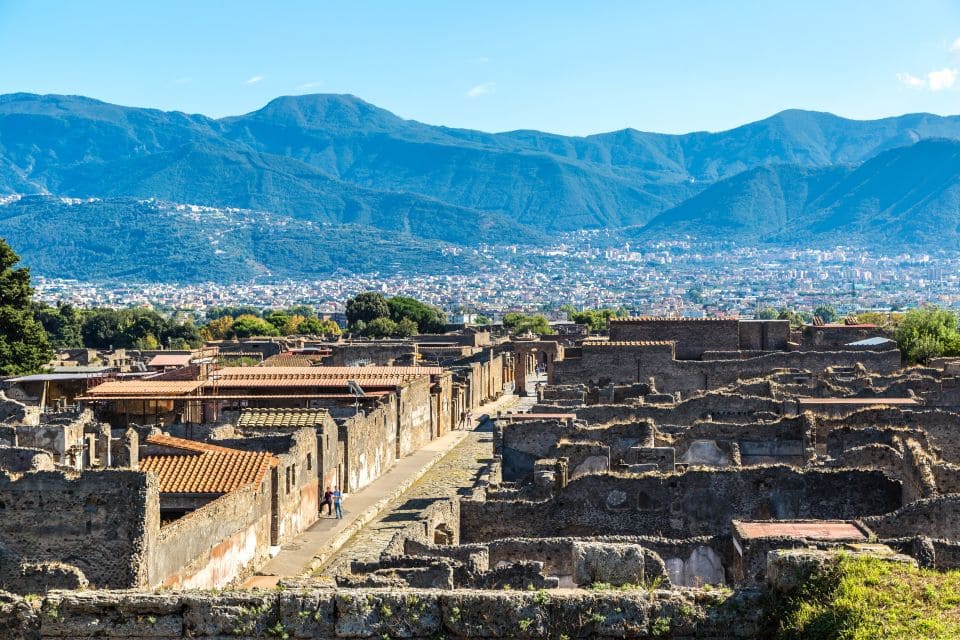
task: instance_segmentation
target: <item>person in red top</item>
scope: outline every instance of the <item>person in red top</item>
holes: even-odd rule
[[[327,514],[328,516],[332,515],[333,503],[333,493],[330,487],[328,486],[323,496],[323,500],[320,504],[320,513],[322,514],[323,507],[326,506],[327,508]]]

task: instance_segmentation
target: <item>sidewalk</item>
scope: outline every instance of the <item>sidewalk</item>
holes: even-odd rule
[[[345,496],[343,503],[343,518],[338,520],[324,515],[308,529],[283,546],[280,552],[243,583],[243,588],[273,588],[281,578],[297,577],[309,570],[323,565],[360,530],[375,518],[452,450],[463,441],[469,430],[453,431],[430,442],[412,454],[399,460],[382,476],[358,491]],[[518,396],[506,395],[473,411],[476,416],[493,416],[498,412],[510,408],[520,400]]]

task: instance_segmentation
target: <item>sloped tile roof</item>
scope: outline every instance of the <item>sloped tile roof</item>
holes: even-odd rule
[[[90,389],[86,395],[91,397],[102,396],[147,395],[151,394],[160,395],[187,395],[199,389],[204,384],[200,381],[137,380],[132,381],[109,381]]]
[[[173,493],[226,494],[253,483],[259,483],[271,465],[269,452],[246,452],[242,455],[209,452],[203,454],[191,455],[147,456],[140,461],[140,469],[158,474],[161,493]]]
[[[255,408],[253,409],[246,409],[241,413],[237,426],[252,428],[296,428],[322,426],[328,413],[326,409],[263,409]]]
[[[242,451],[216,445],[161,435],[152,435],[147,438],[146,443],[180,449],[184,454],[146,456],[140,460],[140,470],[155,472],[159,479],[161,493],[224,494],[261,481],[269,469],[279,463],[277,458],[268,452],[254,452]]]

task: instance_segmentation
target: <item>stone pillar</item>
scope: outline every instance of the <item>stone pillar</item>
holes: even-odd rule
[[[97,427],[97,450],[98,466],[101,468],[108,468],[112,466],[112,461],[111,457],[112,451],[111,444],[112,434],[112,430],[110,425],[106,423],[100,423]]]

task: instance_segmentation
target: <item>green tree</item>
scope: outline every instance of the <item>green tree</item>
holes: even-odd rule
[[[317,315],[313,307],[303,304],[299,305],[295,305],[288,308],[284,311],[291,317],[297,315],[307,318],[315,318]]]
[[[387,300],[389,311],[390,319],[399,324],[403,319],[409,319],[415,323],[419,333],[442,333],[445,327],[446,319],[445,314],[438,308],[407,296],[394,296]]]
[[[519,335],[527,333],[531,333],[539,335],[548,335],[554,333],[553,329],[549,326],[549,322],[546,317],[540,314],[529,316],[518,313],[507,313],[503,319],[503,324],[513,335]]]
[[[777,319],[779,314],[777,310],[771,307],[763,307],[758,310],[756,315],[758,319],[763,320],[770,320]]]
[[[372,321],[379,318],[390,318],[390,309],[384,296],[378,292],[365,292],[347,300],[346,305],[346,314],[348,323],[351,327],[361,320],[366,326]]]
[[[322,319],[315,317],[311,317],[303,320],[298,327],[298,332],[307,335],[339,335],[342,331],[337,323],[328,319]]]
[[[264,314],[264,319],[272,325],[277,330],[278,334],[283,334],[291,318],[288,314],[282,311],[273,310]]]
[[[79,348],[83,346],[81,331],[84,320],[83,312],[70,304],[58,303],[56,307],[44,304],[34,304],[34,316],[41,324],[48,335],[51,345],[56,349],[62,349]]]
[[[206,313],[207,320],[214,320],[228,316],[235,319],[243,315],[255,315],[259,316],[261,313],[259,308],[251,305],[245,305],[241,306],[236,306],[214,307],[209,308]]]
[[[253,336],[278,336],[279,332],[276,327],[266,320],[258,316],[252,315],[241,315],[234,322],[231,330],[233,337],[240,338],[245,338]]]
[[[831,323],[836,322],[839,317],[835,308],[831,305],[820,305],[814,309],[813,313],[814,317],[820,318],[825,323]]]
[[[419,334],[417,323],[409,318],[402,318],[397,324],[397,335],[401,337],[410,337]]]
[[[387,317],[377,317],[365,325],[364,335],[371,337],[388,337],[397,335],[399,329],[397,323]]]
[[[234,320],[232,316],[226,315],[212,320],[203,328],[202,333],[204,339],[211,340],[222,340],[227,338],[232,335],[232,331]]]
[[[911,363],[925,362],[932,357],[960,355],[960,334],[956,315],[952,312],[932,306],[907,311],[901,318],[894,332],[894,337],[904,357]]]
[[[492,322],[490,318],[484,315],[476,315],[474,318],[474,324],[478,326],[486,326],[491,324]]]
[[[29,269],[23,267],[14,269],[20,258],[4,240],[0,238],[0,375],[16,375],[34,372],[46,365],[52,356],[52,352],[47,335],[41,323],[35,319],[32,304],[33,289],[30,285]]]
[[[568,319],[578,324],[586,325],[591,332],[598,332],[606,329],[610,318],[618,317],[626,313],[621,309],[602,308],[568,313]]]

